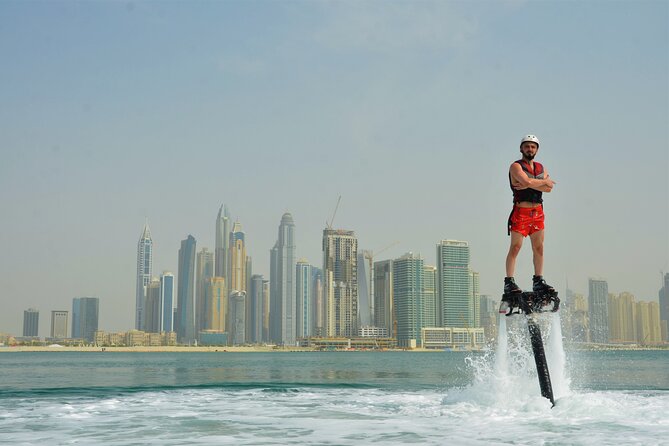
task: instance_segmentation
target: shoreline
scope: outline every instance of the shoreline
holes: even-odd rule
[[[94,352],[101,353],[278,353],[301,352],[335,352],[339,353],[346,352],[352,353],[365,352],[408,352],[421,353],[480,352],[484,350],[474,350],[456,349],[452,350],[438,349],[422,349],[418,348],[409,350],[399,349],[379,349],[321,350],[308,347],[290,347],[252,346],[137,346],[133,347],[121,346],[116,347],[72,346],[51,347],[47,346],[0,346],[0,353],[23,352],[75,352],[90,353]],[[573,351],[656,351],[669,350],[667,347],[606,348],[598,347],[582,348],[572,348]]]

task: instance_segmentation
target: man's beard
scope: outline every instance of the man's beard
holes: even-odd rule
[[[523,158],[528,161],[532,161],[534,158],[536,154],[529,154],[523,153]]]

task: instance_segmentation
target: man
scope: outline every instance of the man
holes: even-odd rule
[[[521,249],[524,237],[530,236],[533,253],[534,274],[533,281],[533,292],[541,294],[554,293],[554,288],[547,284],[543,277],[544,216],[542,202],[542,192],[552,192],[555,183],[550,177],[542,165],[534,160],[539,148],[539,139],[534,135],[528,135],[522,138],[520,145],[521,159],[512,163],[509,169],[509,180],[513,195],[514,206],[508,221],[508,232],[511,237],[510,247],[506,260],[506,275],[504,283],[504,294],[523,292],[514,281],[515,264],[517,256]]]

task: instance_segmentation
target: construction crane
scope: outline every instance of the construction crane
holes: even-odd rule
[[[326,225],[327,229],[332,229],[332,225],[338,209],[341,199],[341,194],[338,198],[333,214],[329,222],[329,224],[326,220]]]

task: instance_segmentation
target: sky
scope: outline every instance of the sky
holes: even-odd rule
[[[254,272],[269,278],[269,251],[276,241],[282,213],[290,212],[295,219],[297,257],[322,265],[321,234],[342,196],[332,226],[356,231],[360,248],[377,252],[376,261],[400,256],[407,252],[420,253],[428,264],[435,264],[436,244],[443,239],[466,240],[470,244],[472,269],[479,272],[482,294],[501,294],[508,243],[506,223],[512,202],[507,173],[525,133],[536,134],[542,142],[537,157],[558,184],[546,198],[545,278],[562,292],[568,287],[587,296],[588,277],[607,279],[610,292],[630,291],[640,300],[657,300],[661,271],[669,271],[669,6],[666,1],[268,1],[155,1],[149,2],[0,1],[0,331],[21,335],[24,309],[40,310],[40,336],[49,335],[51,310],[71,310],[73,297],[100,297],[100,330],[129,330],[134,324],[137,243],[147,220],[154,240],[154,274],[176,270],[180,241],[192,233],[199,248],[214,248],[216,212],[224,202],[244,229]],[[531,252],[528,240],[518,259],[516,278],[521,287],[531,287]]]

